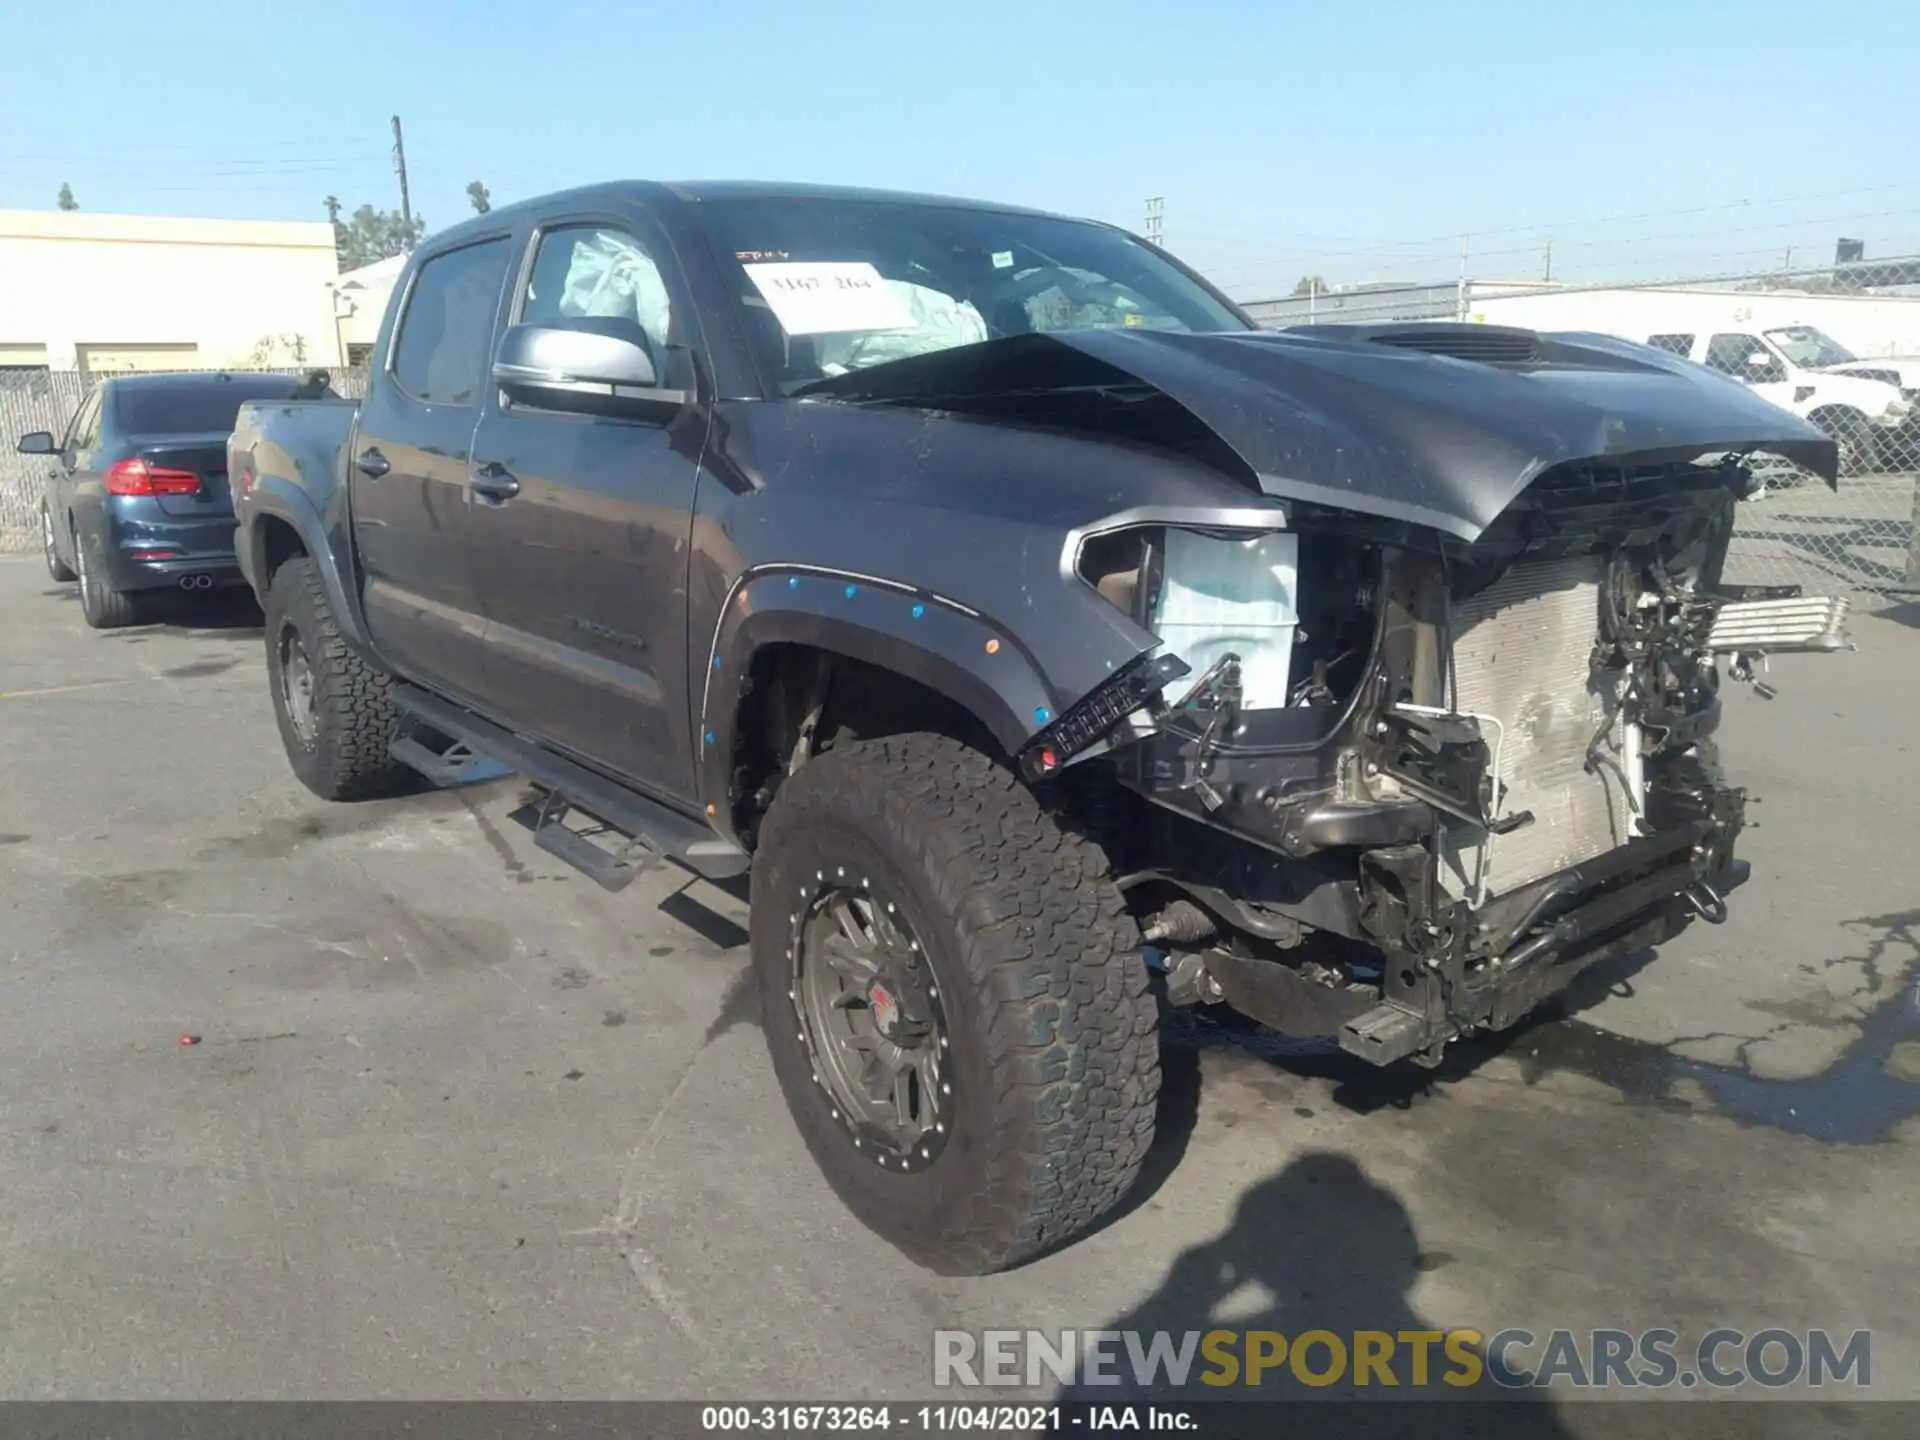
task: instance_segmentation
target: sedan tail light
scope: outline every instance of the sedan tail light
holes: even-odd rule
[[[104,473],[104,483],[108,494],[127,496],[190,495],[198,493],[202,485],[198,476],[190,471],[154,466],[140,457],[116,462]]]

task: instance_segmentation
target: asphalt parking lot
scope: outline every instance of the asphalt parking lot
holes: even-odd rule
[[[1125,1212],[1082,1243],[1005,1277],[944,1281],[915,1270],[849,1220],[805,1156],[775,1087],[745,983],[744,907],[728,893],[660,874],[610,896],[541,852],[506,818],[521,793],[514,781],[346,808],[318,803],[288,773],[270,715],[254,621],[243,611],[189,611],[122,633],[87,632],[70,593],[27,557],[0,559],[0,1156],[8,1187],[0,1215],[0,1394],[13,1397],[928,1397],[934,1328],[1281,1328],[1871,1328],[1875,1392],[1920,1399],[1920,1224],[1920,886],[1909,800],[1920,786],[1920,609],[1856,612],[1857,654],[1775,660],[1776,701],[1733,693],[1723,739],[1730,766],[1761,798],[1731,919],[1592,978],[1564,1018],[1457,1052],[1441,1072],[1379,1071],[1198,1022],[1170,1034],[1162,1133],[1145,1182]]]

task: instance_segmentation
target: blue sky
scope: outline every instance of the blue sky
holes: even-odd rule
[[[812,5],[720,0],[678,5],[328,0],[304,4],[20,0],[0,21],[0,208],[50,208],[63,179],[88,210],[320,219],[322,197],[397,206],[388,116],[403,115],[415,208],[438,226],[467,215],[466,182],[483,179],[497,203],[586,180],[638,175],[812,179],[994,197],[1141,226],[1145,197],[1164,196],[1167,244],[1243,297],[1285,291],[1306,272],[1341,281],[1452,278],[1464,232],[1476,276],[1539,276],[1551,236],[1556,278],[1698,274],[1829,256],[1837,234],[1865,238],[1870,256],[1920,253],[1920,80],[1908,6],[1861,0],[1836,10],[1803,0],[1483,3],[1456,0],[1227,4],[1224,0]]]

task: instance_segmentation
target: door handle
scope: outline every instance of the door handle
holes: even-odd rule
[[[497,462],[487,462],[475,467],[470,474],[469,481],[470,487],[475,493],[488,500],[503,501],[513,498],[519,493],[520,485],[518,479]]]
[[[362,452],[357,458],[356,467],[369,478],[381,478],[390,472],[390,463],[378,449],[370,447]]]

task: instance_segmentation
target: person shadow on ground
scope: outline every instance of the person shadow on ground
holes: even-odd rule
[[[1348,1352],[1337,1381],[1320,1387],[1303,1384],[1284,1360],[1263,1371],[1259,1385],[1247,1385],[1245,1339],[1227,1348],[1241,1366],[1233,1385],[1202,1384],[1200,1376],[1223,1372],[1197,1347],[1184,1384],[1168,1386],[1163,1368],[1147,1388],[1138,1387],[1124,1341],[1107,1345],[1120,1385],[1092,1384],[1084,1373],[1058,1397],[1063,1405],[1116,1405],[1150,1400],[1192,1407],[1239,1401],[1231,1434],[1332,1434],[1356,1437],[1523,1437],[1539,1440],[1571,1435],[1555,1406],[1532,1392],[1495,1387],[1477,1346],[1468,1345],[1481,1378],[1471,1387],[1447,1385],[1442,1377],[1470,1371],[1436,1339],[1427,1349],[1427,1385],[1415,1387],[1411,1349],[1397,1338],[1404,1332],[1437,1332],[1443,1327],[1416,1314],[1409,1297],[1420,1275],[1450,1262],[1451,1257],[1422,1251],[1405,1204],[1345,1155],[1321,1151],[1302,1155],[1243,1195],[1228,1230],[1183,1250],[1158,1288],[1136,1307],[1104,1324],[1104,1330],[1137,1332],[1143,1348],[1161,1331],[1178,1347],[1187,1333],[1277,1331],[1291,1346],[1304,1331],[1331,1331]],[[1390,1365],[1399,1385],[1354,1385],[1353,1346],[1357,1330],[1395,1336]],[[1306,1370],[1324,1376],[1332,1367],[1332,1351],[1319,1341],[1308,1347]]]

